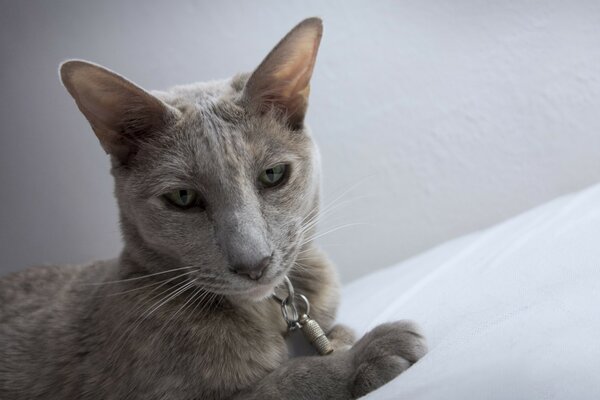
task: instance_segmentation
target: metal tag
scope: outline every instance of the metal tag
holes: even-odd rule
[[[295,301],[295,295],[293,286],[289,278],[285,277],[284,281],[288,291],[288,297],[280,298],[274,294],[273,298],[280,302],[283,317],[287,324],[289,332],[293,332],[300,329],[305,337],[308,341],[320,355],[326,355],[332,353],[334,349],[319,324],[314,320],[310,318],[310,304],[307,298],[301,294],[297,295],[304,302],[305,308],[304,313],[300,315],[298,312]]]
[[[299,321],[300,326],[303,333],[306,338],[315,348],[320,355],[325,355],[329,354],[334,351],[331,343],[318,323],[314,320],[310,318],[307,314],[303,314]]]

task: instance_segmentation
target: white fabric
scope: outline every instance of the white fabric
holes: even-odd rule
[[[353,327],[361,334],[382,322],[403,319],[413,319],[422,326],[429,342],[430,352],[419,362],[388,384],[367,396],[368,399],[511,399],[600,399],[600,184],[583,192],[558,199],[485,231],[447,243],[422,255],[354,282],[344,288],[339,321]]]

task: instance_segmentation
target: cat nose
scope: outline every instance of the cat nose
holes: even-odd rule
[[[271,256],[266,256],[257,262],[251,263],[253,262],[239,263],[234,265],[231,269],[234,273],[245,276],[252,280],[258,280],[263,274],[269,265],[271,261]]]

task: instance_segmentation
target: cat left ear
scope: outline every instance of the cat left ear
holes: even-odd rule
[[[63,85],[74,99],[78,107],[87,119],[105,151],[124,163],[135,152],[138,145],[150,135],[159,131],[176,112],[173,108],[131,82],[111,71],[95,64],[78,60],[70,60],[60,65],[60,74]]]
[[[281,111],[290,127],[296,129],[302,126],[308,104],[309,86],[322,34],[322,21],[318,18],[310,18],[303,21],[291,30],[276,46],[252,74],[247,82],[244,90],[243,99],[253,111],[263,113],[273,108]]]

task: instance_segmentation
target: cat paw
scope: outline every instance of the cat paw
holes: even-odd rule
[[[427,353],[427,347],[425,339],[417,325],[410,321],[398,321],[380,325],[368,333],[356,343],[354,347],[350,350],[353,354],[354,373],[351,379],[351,393],[354,399],[360,397],[378,388],[391,380],[403,372]]]
[[[353,344],[355,343],[356,339],[354,331],[350,328],[346,326],[341,324],[337,324],[328,332],[327,336],[331,343],[335,351],[344,351],[350,349]]]

